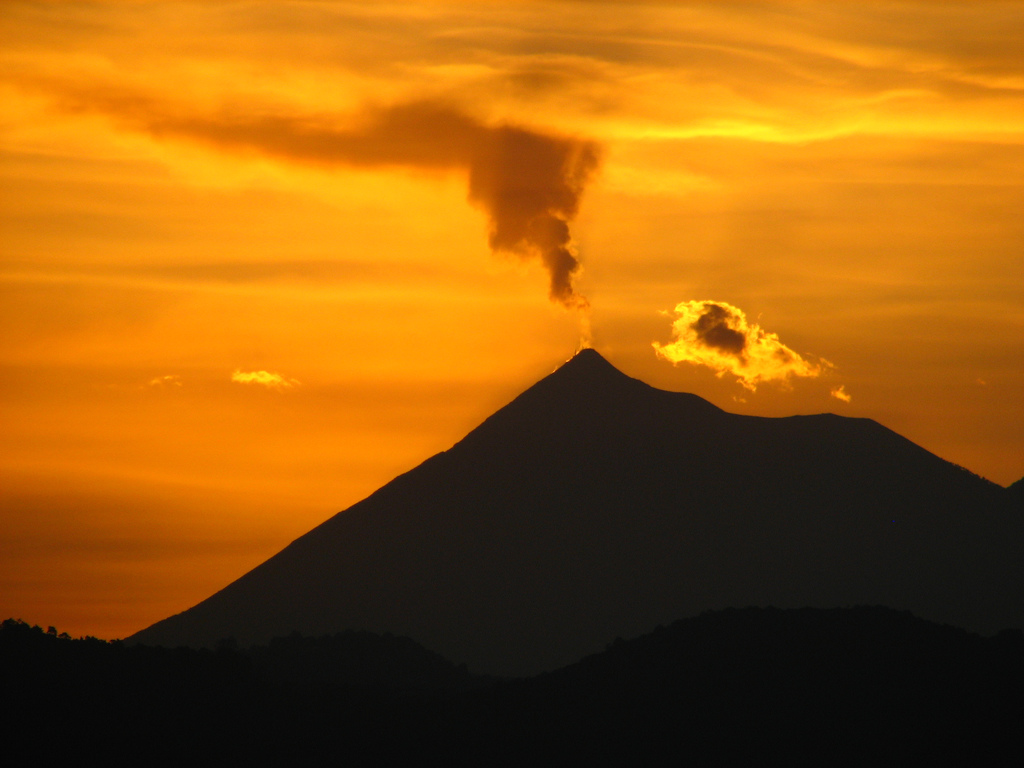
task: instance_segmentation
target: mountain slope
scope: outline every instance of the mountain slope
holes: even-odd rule
[[[154,644],[210,644],[227,635],[249,644],[294,630],[317,635],[352,628],[403,634],[481,673],[526,674],[572,662],[616,636],[635,636],[656,625],[711,608],[752,605],[788,607],[881,604],[984,632],[1024,624],[1024,571],[1015,554],[1024,537],[1021,518],[1005,508],[1006,491],[946,462],[872,421],[827,415],[771,419],[728,414],[695,396],[656,390],[622,374],[589,349],[516,398],[457,443],[306,534],[277,555],[202,603],[131,638]]]
[[[480,745],[478,763],[487,754],[485,745],[502,744],[509,764],[568,761],[590,765],[663,764],[667,755],[686,765],[860,766],[998,763],[1000,754],[1019,754],[1024,698],[1024,634],[1007,632],[988,639],[880,607],[820,610],[744,609],[702,613],[629,641],[616,641],[605,651],[554,672],[480,693],[485,703],[471,711],[466,731]],[[529,734],[517,740],[506,734]]]

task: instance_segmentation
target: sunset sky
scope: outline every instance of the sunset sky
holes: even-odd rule
[[[0,20],[0,612],[70,632],[120,638],[204,599],[320,522],[452,443],[587,342],[624,372],[659,388],[697,393],[729,412],[773,416],[827,412],[874,419],[946,459],[1004,486],[1024,476],[1024,2],[447,2],[220,1],[188,2],[3,0]]]

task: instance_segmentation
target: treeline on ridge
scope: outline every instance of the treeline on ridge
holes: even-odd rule
[[[250,761],[258,763],[345,759],[359,764],[433,758],[468,764],[509,764],[558,759],[600,764],[642,763],[672,755],[696,765],[734,764],[747,759],[763,764],[895,765],[958,760],[977,763],[1006,750],[1021,758],[1024,730],[1024,634],[1012,630],[987,638],[883,608],[777,610],[749,608],[710,612],[660,628],[638,639],[613,641],[605,651],[559,670],[527,679],[483,679],[404,638],[359,631],[312,639],[295,634],[246,650],[226,640],[213,650],[132,646],[90,638],[74,639],[11,619],[0,625],[0,666],[8,701],[16,703],[7,719],[11,734],[47,733],[46,742],[8,741],[5,754],[76,756],[92,752],[108,763]]]

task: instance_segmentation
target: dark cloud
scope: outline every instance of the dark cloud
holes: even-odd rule
[[[741,358],[748,340],[745,334],[730,327],[729,323],[734,321],[734,314],[719,304],[707,304],[704,311],[691,325],[698,340],[706,346],[715,348]]]

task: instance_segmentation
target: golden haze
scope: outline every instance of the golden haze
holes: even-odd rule
[[[0,292],[0,406],[5,440],[0,451],[0,594],[3,613],[81,633],[120,637],[201,600],[321,521],[455,440],[571,353],[588,322],[594,346],[625,372],[662,388],[694,392],[729,410],[770,416],[827,411],[874,418],[941,456],[1005,485],[1024,473],[1024,5],[1016,2],[505,2],[501,3],[167,2],[8,2],[0,5]],[[671,344],[673,308],[709,298],[736,308],[802,358],[835,366],[750,389],[706,366],[667,364],[650,346]],[[493,254],[495,204],[557,144],[581,159],[576,180],[541,207],[558,215],[518,224],[554,247],[550,260]],[[533,160],[474,200],[474,159],[458,154],[450,135],[457,123],[479,138],[509,123],[541,142]],[[415,102],[461,117],[434,134],[415,128],[380,143],[383,116]],[[552,270],[582,261],[571,287],[590,300],[589,314],[560,305]],[[523,195],[551,189],[548,176],[531,176]]]

